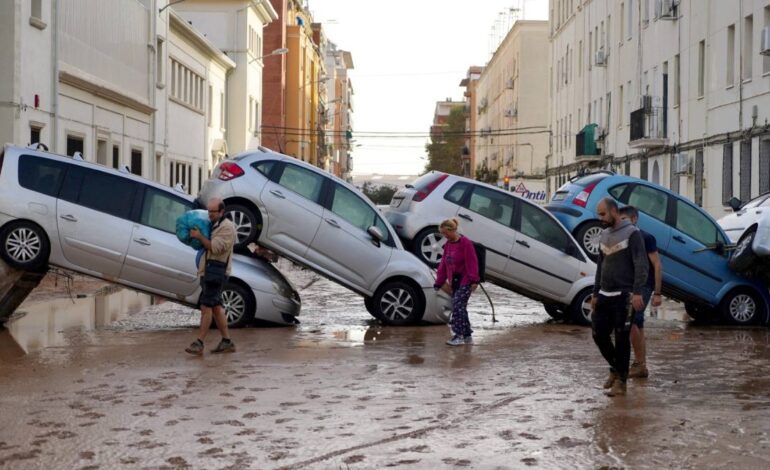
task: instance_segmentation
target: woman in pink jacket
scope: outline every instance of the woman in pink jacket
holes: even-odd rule
[[[478,262],[472,241],[457,232],[458,226],[458,219],[448,219],[439,224],[439,231],[447,240],[438,269],[436,282],[434,286],[435,290],[442,289],[453,297],[453,311],[451,319],[451,327],[454,335],[446,344],[453,346],[465,344],[472,344],[472,333],[467,310],[467,303],[472,292],[477,288],[479,280]]]

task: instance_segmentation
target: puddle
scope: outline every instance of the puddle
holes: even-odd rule
[[[74,328],[89,330],[102,328],[126,316],[141,310],[152,304],[151,296],[126,289],[116,289],[108,293],[80,298],[63,298],[22,304],[10,320],[4,325],[20,349],[25,353],[29,353],[53,346],[65,345],[65,331]]]

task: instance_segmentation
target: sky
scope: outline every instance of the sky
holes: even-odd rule
[[[491,56],[490,35],[498,18],[507,22],[507,14],[512,7],[523,7],[524,19],[547,19],[548,0],[391,0],[384,2],[369,0],[307,0],[315,21],[323,23],[327,37],[341,49],[351,51],[355,68],[350,74],[354,90],[353,107],[354,148],[353,153],[353,174],[391,174],[414,175],[424,171],[426,136],[432,122],[436,102],[451,98],[456,101],[463,101],[461,83],[470,65],[485,65]],[[423,133],[415,138],[391,137],[356,137],[357,132],[374,132]],[[498,28],[504,35],[507,25]]]

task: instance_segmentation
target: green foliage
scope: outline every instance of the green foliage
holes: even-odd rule
[[[476,169],[475,174],[475,179],[482,182],[490,184],[497,184],[499,179],[499,175],[497,170],[490,170],[485,166],[478,165]]]
[[[389,185],[375,185],[374,183],[367,181],[362,185],[361,190],[374,204],[389,204],[393,196],[398,189]]]
[[[443,135],[431,137],[431,143],[426,145],[426,150],[428,154],[428,161],[425,168],[425,173],[434,170],[457,175],[462,175],[462,159],[461,155],[462,149],[465,143],[465,115],[463,107],[457,107],[452,109],[448,118],[447,123],[443,130]]]

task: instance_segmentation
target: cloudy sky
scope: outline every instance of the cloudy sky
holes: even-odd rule
[[[547,19],[548,0],[397,0],[382,1],[366,0],[308,0],[315,20],[324,23],[327,36],[342,49],[352,51],[355,69],[351,74],[355,94],[353,122],[356,147],[353,154],[355,174],[418,174],[424,167],[426,135],[431,124],[436,101],[447,99],[462,100],[462,89],[458,86],[470,65],[484,65],[491,56],[490,37],[496,21],[502,25],[496,29],[504,33],[507,26],[509,9],[523,5],[525,19]],[[357,132],[375,132],[424,133],[416,137],[356,137]]]

